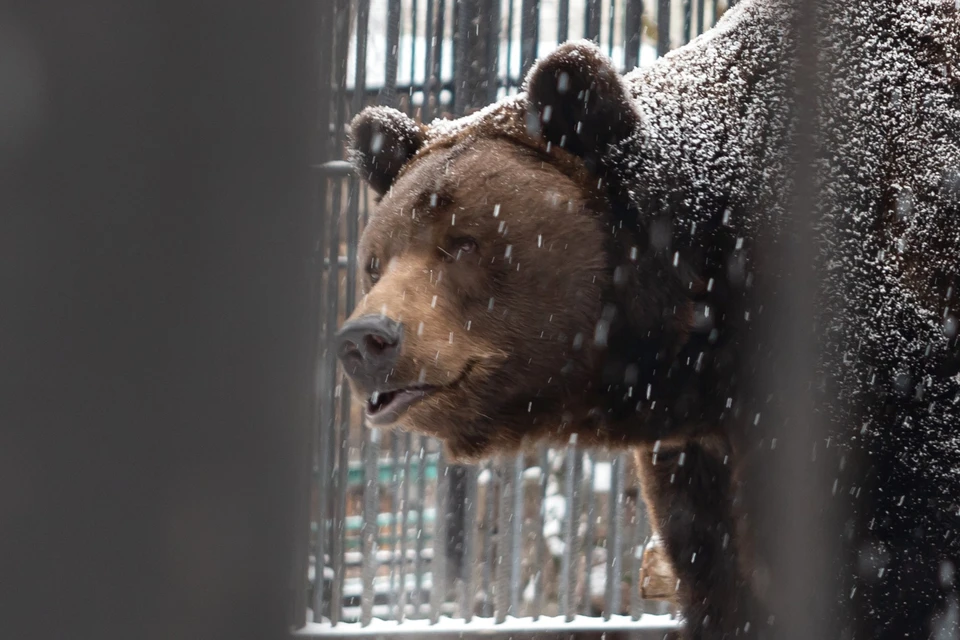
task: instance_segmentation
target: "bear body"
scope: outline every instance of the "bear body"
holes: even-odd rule
[[[767,626],[766,593],[784,576],[770,576],[753,541],[741,489],[749,490],[749,460],[772,449],[761,419],[764,401],[746,383],[767,355],[756,327],[781,278],[775,266],[793,150],[795,32],[791,4],[782,0],[747,0],[728,13],[710,33],[623,79],[590,43],[567,43],[532,68],[524,92],[464,118],[421,126],[392,109],[368,108],[352,124],[354,163],[381,198],[360,243],[364,295],[339,334],[339,356],[371,424],[398,425],[441,438],[454,459],[473,460],[546,440],[635,449],[646,501],[679,580],[678,596],[689,638],[760,637]],[[845,562],[844,588],[859,590],[850,624],[855,637],[927,637],[957,623],[960,611],[951,576],[960,554],[953,528],[960,523],[960,365],[957,318],[951,310],[960,262],[960,11],[952,0],[848,2],[826,2],[822,16],[843,38],[823,39],[830,88],[822,102],[820,180],[826,186],[817,237],[822,272],[823,414],[835,432],[836,467],[816,471],[837,476],[832,493],[849,501],[846,545],[858,552],[859,566]]]

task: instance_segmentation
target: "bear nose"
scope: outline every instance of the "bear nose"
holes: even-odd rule
[[[372,389],[385,382],[394,367],[399,353],[402,336],[402,325],[396,321],[382,315],[366,315],[346,322],[337,333],[336,338],[337,353],[346,373],[361,385]]]

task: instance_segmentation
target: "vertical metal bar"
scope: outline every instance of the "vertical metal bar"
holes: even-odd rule
[[[712,22],[714,26],[718,21],[720,16],[719,5],[719,0],[712,0],[713,10]]]
[[[379,437],[378,432],[372,431],[364,436],[365,448],[362,455],[373,456],[373,474],[367,466],[365,479],[368,483],[364,488],[364,520],[362,544],[365,553],[362,574],[363,587],[361,621],[365,626],[371,622],[373,599],[373,575],[376,570],[376,553],[378,529],[376,525],[377,497],[379,483],[376,475]],[[359,231],[360,184],[356,177],[350,177],[348,184],[348,198],[349,212],[346,220],[347,254],[345,301],[345,314],[349,314],[354,308],[357,284],[357,250]],[[369,0],[357,0],[355,72],[354,92],[352,98],[352,113],[356,114],[362,109],[366,82],[366,50],[369,21]],[[348,385],[341,379],[341,423],[348,426],[350,421],[350,390]]]
[[[580,533],[580,521],[582,516],[585,449],[578,447],[573,458],[574,463],[573,472],[573,491],[570,506],[570,511],[573,519],[572,523],[574,539],[571,548],[573,559],[571,563],[571,585],[576,585],[576,581],[580,571],[580,562],[583,552],[583,540],[578,537]],[[570,594],[571,610],[573,615],[579,613],[579,604],[576,598],[576,589]]]
[[[691,37],[692,21],[692,0],[683,0],[683,5],[682,3],[684,20],[683,25],[683,43],[685,44],[690,41]]]
[[[476,0],[455,0],[452,2],[451,31],[451,49],[450,47],[452,81],[450,84],[452,95],[450,102],[449,111],[455,114],[455,108],[458,94],[466,87],[458,84],[458,65],[462,62],[460,59],[460,48],[462,39],[460,30],[465,27],[465,19],[461,10],[465,2],[472,2]],[[467,63],[472,62],[481,62],[479,61],[467,61]],[[476,87],[471,87],[471,89],[476,89]]]
[[[608,549],[607,560],[607,594],[604,618],[609,620],[611,615],[618,614],[620,609],[622,584],[622,555],[623,497],[624,469],[625,465],[624,454],[619,454],[612,460],[610,500],[610,521],[608,525],[607,545]]]
[[[401,0],[388,0],[386,44],[385,81],[381,90],[380,103],[387,106],[396,107],[397,103],[396,89],[398,66],[401,8]]]
[[[423,561],[424,551],[426,490],[427,442],[426,437],[420,435],[419,440],[417,491],[417,505],[418,513],[414,563],[415,563],[414,617],[420,617],[423,604],[424,575]]]
[[[501,0],[488,0],[486,7],[488,15],[484,17],[486,34],[487,69],[486,78],[487,88],[485,104],[495,102],[498,94],[498,82],[500,47],[501,15]]]
[[[461,587],[460,616],[469,622],[473,617],[475,597],[475,554],[477,527],[478,471],[477,467],[469,467],[466,471],[465,486],[465,525],[462,556],[462,560],[460,568]]]
[[[507,54],[505,86],[507,94],[509,95],[509,90],[514,84],[512,75],[511,75],[513,59],[513,44],[514,4],[515,0],[507,0],[508,6],[507,26],[506,35],[507,40],[506,47],[506,56]]]
[[[356,37],[356,60],[355,79],[352,106],[352,113],[356,114],[362,109],[364,94],[366,87],[366,53],[369,24],[369,14],[370,0],[356,0],[357,12]]]
[[[408,561],[408,537],[410,506],[411,460],[411,444],[412,438],[410,433],[406,432],[403,437],[402,450],[403,462],[401,484],[401,508],[399,533],[400,539],[399,543],[400,555],[398,587],[400,591],[396,616],[398,621],[402,622],[405,617],[408,590],[407,588],[406,569]]]
[[[436,515],[434,522],[433,552],[431,562],[431,608],[430,619],[432,624],[436,624],[439,620],[446,597],[447,575],[445,544],[447,537],[447,494],[449,486],[449,469],[442,450],[438,462],[437,474]]]
[[[407,110],[407,114],[412,116],[415,112],[413,95],[414,97],[416,82],[416,63],[417,59],[416,55],[417,49],[416,43],[417,35],[418,0],[411,0],[411,8],[410,13],[411,17],[410,40],[410,71]]]
[[[498,462],[498,470],[501,479],[499,500],[496,554],[495,617],[497,623],[502,623],[508,614],[510,605],[509,597],[510,575],[509,541],[510,537],[510,512],[512,504],[512,484],[507,457],[499,457]]]
[[[569,0],[559,0],[558,7],[558,29],[557,38],[558,44],[565,42],[569,37]]]
[[[536,60],[539,38],[539,0],[522,0],[521,11],[521,78],[525,77],[527,72]]]
[[[514,458],[512,466],[512,492],[510,546],[511,563],[510,572],[510,615],[519,616],[520,612],[522,532],[522,525],[524,517],[523,502],[523,481],[524,459],[522,453],[517,453]]]
[[[608,12],[608,56],[612,58],[615,37],[615,22],[617,5],[615,0],[610,0]]]
[[[345,313],[351,313],[355,304],[357,284],[357,254],[359,238],[360,181],[352,175],[349,179],[349,215],[347,219],[347,273],[345,297]],[[364,94],[366,87],[366,54],[370,0],[357,0],[356,71],[352,109],[354,115],[364,107]],[[349,386],[343,385],[343,396],[347,397]]]
[[[696,35],[700,35],[704,32],[705,24],[705,5],[707,0],[697,0],[696,7],[697,5],[696,24]]]
[[[624,12],[624,69],[629,72],[638,66],[640,57],[640,48],[642,41],[642,24],[643,4],[642,0],[626,0]]]
[[[426,0],[426,12],[424,37],[425,43],[424,66],[424,80],[422,88],[421,121],[428,124],[432,119],[432,112],[430,103],[430,99],[432,88],[433,66],[433,38],[432,34],[434,17],[435,0]]]
[[[658,31],[657,52],[658,56],[662,56],[668,52],[671,48],[670,37],[671,15],[671,0],[658,0],[657,23]]]
[[[576,544],[576,502],[577,480],[576,475],[577,459],[577,435],[572,433],[567,447],[564,471],[564,491],[566,502],[564,525],[564,548],[561,563],[561,572],[559,596],[559,604],[560,614],[565,616],[568,621],[572,619],[575,613],[574,600],[574,577],[573,555]]]
[[[336,73],[335,77],[336,87],[332,119],[334,126],[334,138],[331,143],[333,149],[340,149],[343,142],[346,117],[346,102],[347,62],[349,47],[349,30],[351,10],[351,4],[349,0],[337,0],[337,7],[335,11],[335,21],[336,27],[334,31]]]
[[[378,472],[380,431],[375,428],[366,429],[367,435],[363,448],[364,472],[362,546],[363,553],[362,558],[361,625],[366,626],[372,622],[372,610],[375,598],[374,581],[378,566],[377,559],[379,531],[378,521],[379,501],[379,481]]]
[[[475,68],[479,66],[479,61],[474,50],[478,39],[473,38],[471,34],[474,28],[479,28],[479,23],[474,24],[475,20],[479,19],[480,6],[477,0],[460,0],[457,4],[455,49],[457,50],[456,63],[454,67],[454,102],[453,113],[456,118],[465,114],[468,103],[472,101],[472,93],[478,89],[476,78],[471,78],[471,67]]]
[[[435,88],[436,102],[436,107],[434,115],[440,116],[443,112],[441,101],[441,97],[443,84],[442,77],[442,69],[445,29],[446,7],[446,0],[437,0],[436,25],[434,51],[434,67],[432,83]]]
[[[334,496],[334,526],[332,543],[334,571],[330,599],[330,618],[333,624],[340,622],[342,610],[344,577],[344,525],[346,513],[346,498],[348,455],[348,421],[341,420],[337,447],[330,447],[330,467],[335,467],[337,472]],[[334,126],[334,149],[340,148],[342,144],[346,114],[345,102],[347,69],[346,64],[349,45],[349,33],[350,3],[345,0],[340,0],[335,11],[335,28],[333,34],[335,43],[336,85],[332,119]],[[329,223],[328,251],[330,268],[327,275],[326,315],[327,344],[331,344],[338,322],[340,272],[334,265],[338,264],[340,238],[342,182],[338,180],[333,187]],[[325,416],[326,429],[332,434],[336,428],[336,391],[340,382],[335,354],[328,348],[326,365],[328,385],[326,403],[329,408]]]
[[[494,543],[493,532],[495,526],[496,510],[495,503],[498,484],[496,470],[494,463],[490,462],[485,466],[488,474],[487,488],[485,492],[485,506],[484,525],[483,548],[482,552],[484,560],[482,570],[482,586],[484,597],[483,617],[491,617],[493,613],[492,583]]]
[[[359,222],[362,224],[361,229],[367,226],[370,210],[370,190],[363,187],[360,191],[360,200],[362,203],[361,212],[362,210],[362,218]]]
[[[340,451],[343,447],[338,432],[334,432],[335,426],[331,423],[327,428],[331,433],[330,439],[333,443],[330,448],[330,467],[333,479],[330,532],[330,554],[333,573],[329,596],[329,610],[328,615],[333,625],[339,621],[342,603],[344,551],[343,530],[343,525],[345,514],[345,496],[346,487],[344,479],[345,475],[340,473],[340,467],[345,464],[345,454]],[[332,414],[335,409],[331,406],[329,410]],[[320,486],[320,491],[326,491],[325,487]],[[330,387],[334,386],[331,382]]]
[[[588,587],[595,545],[596,514],[595,479],[597,462],[589,452],[584,452],[581,464],[585,469],[589,460],[591,473],[589,478],[585,478],[582,500],[585,504],[584,512],[586,521],[583,543],[585,560],[585,579]],[[581,606],[582,611],[588,611],[591,596],[589,588],[584,591]]]
[[[639,584],[643,555],[646,543],[646,515],[642,501],[638,494],[635,504],[632,541],[631,545],[632,557],[631,574],[633,578],[630,603],[630,615],[635,620],[639,618],[643,611]]]
[[[345,544],[346,494],[348,481],[349,461],[349,438],[350,426],[348,418],[341,418],[338,441],[337,476],[336,484],[334,521],[336,528],[334,532],[334,564],[333,587],[331,594],[331,620],[334,625],[341,620],[343,600],[343,591],[345,576]]]
[[[321,318],[318,328],[315,395],[314,456],[317,474],[309,486],[315,486],[318,494],[317,518],[317,532],[314,550],[315,563],[312,607],[315,619],[319,620],[324,614],[326,556],[329,550],[327,539],[331,532],[330,503],[328,499],[329,475],[333,468],[331,454],[333,433],[326,415],[334,409],[325,396],[327,391],[334,383],[328,371],[328,329],[325,318]],[[334,67],[332,54],[334,15],[334,5],[327,3],[320,8],[319,35],[320,54],[319,65],[320,100],[318,107],[318,149],[316,159],[320,164],[328,159],[330,151],[328,144],[331,120],[331,102],[326,96],[331,87]],[[324,258],[328,256],[327,231],[334,214],[327,207],[328,177],[320,175],[317,188],[317,202],[323,222],[320,226],[317,248],[317,273],[321,275]],[[318,281],[320,309],[328,309],[326,290],[322,274]],[[298,601],[296,616],[298,620],[304,616],[301,607]],[[297,585],[297,598],[304,591]],[[326,272],[326,277],[333,277],[334,270]]]
[[[394,538],[389,546],[391,550],[389,578],[390,590],[388,596],[390,609],[395,617],[399,617],[400,602],[403,584],[397,581],[401,566],[405,559],[400,552],[400,540],[403,536],[403,522],[405,521],[400,512],[402,505],[400,498],[402,472],[400,466],[400,434],[394,431],[390,435],[391,445],[391,470],[392,474],[391,499],[391,516],[394,520],[389,524]]]
[[[316,384],[316,396],[319,402],[315,412],[316,449],[314,457],[315,463],[315,475],[312,479],[311,486],[315,485],[318,494],[317,515],[317,531],[314,549],[314,589],[312,605],[316,621],[322,617],[324,608],[326,556],[328,549],[327,539],[331,530],[330,507],[328,497],[329,477],[332,467],[328,453],[332,446],[332,432],[327,426],[326,413],[333,410],[321,398],[327,388],[333,386],[327,372],[325,349],[329,343],[324,340],[325,327],[322,323],[318,328],[318,336]],[[321,211],[326,209],[326,195],[327,177],[320,177],[318,189]],[[323,259],[325,232],[320,239],[321,252],[320,261],[322,266]],[[321,293],[321,309],[325,309],[325,297]],[[323,282],[321,278],[319,288],[323,290]]]
[[[585,8],[584,31],[584,38],[592,40],[599,43],[602,11],[602,4],[601,0],[586,0]]]
[[[449,589],[451,580],[456,584],[460,583],[464,568],[463,553],[466,535],[467,523],[466,513],[467,501],[468,468],[462,465],[452,464],[446,468],[446,486],[444,515],[446,526],[446,533],[441,547],[446,564],[446,571],[443,578]]]
[[[619,582],[614,572],[614,559],[618,552],[615,542],[615,527],[618,503],[616,481],[618,460],[615,456],[611,461],[611,471],[608,498],[607,526],[605,543],[606,551],[606,575],[603,614],[604,619],[609,620],[612,613],[612,601],[615,585],[619,586]]]
[[[539,514],[537,534],[537,546],[535,584],[535,598],[532,615],[535,620],[542,615],[545,600],[546,582],[545,571],[547,560],[546,538],[543,533],[546,513],[546,492],[549,475],[549,457],[546,445],[539,445],[539,465],[540,469],[539,484]]]

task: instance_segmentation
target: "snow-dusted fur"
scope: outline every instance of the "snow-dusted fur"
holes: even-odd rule
[[[823,155],[820,164],[822,265],[826,272],[822,334],[827,350],[823,363],[825,404],[849,468],[818,469],[836,481],[833,494],[850,500],[852,548],[860,555],[845,577],[845,595],[852,599],[856,637],[957,637],[960,607],[953,576],[960,557],[960,315],[957,311],[960,277],[960,20],[954,0],[837,0],[823,5],[822,62],[826,81],[819,124]],[[624,78],[644,125],[610,151],[619,177],[642,210],[671,212],[675,243],[686,246],[710,246],[718,221],[744,240],[747,264],[762,260],[750,241],[778,224],[784,175],[786,118],[784,62],[791,36],[779,2],[745,2],[710,33],[649,69],[637,70]]]
[[[829,498],[850,500],[850,546],[856,557],[844,576],[843,597],[850,597],[855,615],[848,628],[857,638],[957,637],[960,607],[953,578],[960,556],[960,315],[956,310],[960,277],[960,17],[954,0],[840,0],[822,3],[821,63],[825,82],[819,127],[823,156],[820,163],[822,264],[827,273],[823,294],[824,403],[839,446],[848,448],[837,467],[814,469],[836,480]],[[721,331],[748,332],[745,315],[762,313],[762,298],[735,305],[720,296],[741,295],[750,278],[763,279],[775,290],[776,274],[763,272],[764,247],[756,243],[779,225],[789,153],[792,34],[787,3],[760,0],[742,3],[711,31],[651,67],[630,72],[623,80],[642,125],[610,146],[602,162],[639,211],[640,221],[670,217],[671,250],[708,251],[734,239],[743,250],[723,253],[735,266],[724,265],[728,282],[707,302],[727,311]]]

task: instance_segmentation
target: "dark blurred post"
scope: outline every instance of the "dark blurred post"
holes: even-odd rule
[[[318,311],[314,261],[320,220],[311,207],[308,176],[317,102],[317,3],[252,1],[135,3],[98,0],[83,3],[27,1],[6,3],[0,13],[0,240],[2,399],[0,403],[0,575],[0,635],[5,638],[146,639],[284,638],[290,625],[291,590],[305,587],[306,574],[291,576],[295,522],[308,462],[313,366]]]
[[[796,118],[794,191],[789,194],[787,214],[775,250],[760,248],[777,256],[772,268],[782,277],[764,303],[766,320],[759,352],[764,354],[760,365],[753,425],[760,440],[753,453],[755,462],[753,484],[757,509],[757,546],[770,562],[772,581],[769,590],[773,612],[771,631],[776,640],[808,640],[812,638],[837,638],[835,602],[838,590],[836,564],[840,552],[837,532],[841,531],[838,501],[832,499],[830,485],[836,470],[835,450],[828,447],[829,428],[818,411],[817,367],[824,353],[816,332],[818,291],[823,275],[815,232],[820,201],[815,162],[819,115],[817,108],[818,77],[817,40],[819,21],[817,1],[796,0]]]

